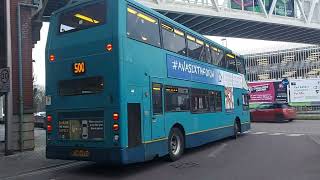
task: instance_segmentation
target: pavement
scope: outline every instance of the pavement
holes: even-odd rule
[[[88,162],[49,160],[45,159],[43,146],[37,147],[35,151],[31,152],[27,152],[7,157],[0,157],[0,179],[42,180],[95,179],[103,179],[146,180],[151,178],[154,180],[174,180],[178,179],[191,180],[197,179],[202,180],[210,180],[214,179],[221,180],[320,180],[320,121],[295,121],[290,123],[252,123],[252,130],[246,133],[236,140],[226,139],[203,146],[187,150],[183,157],[179,161],[173,162],[168,162],[163,159],[158,159],[148,162],[119,167],[111,167],[105,164],[99,164]],[[42,139],[41,130],[37,130],[39,131],[37,139]]]

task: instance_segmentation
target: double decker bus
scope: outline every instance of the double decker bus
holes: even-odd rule
[[[250,120],[248,108],[248,94],[245,77],[245,70],[242,57],[159,13],[143,6],[132,0],[93,0],[72,3],[52,14],[48,36],[46,51],[46,80],[47,136],[46,157],[52,159],[80,160],[124,164],[146,161],[158,157],[166,156],[173,161],[179,159],[186,148],[194,147],[231,136],[235,137],[239,134],[250,129]]]

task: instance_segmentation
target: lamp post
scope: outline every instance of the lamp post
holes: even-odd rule
[[[224,40],[226,42],[225,45],[227,49],[227,38],[222,38],[221,41],[223,45],[224,43],[223,44]]]

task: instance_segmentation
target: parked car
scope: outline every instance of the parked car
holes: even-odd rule
[[[46,112],[36,112],[38,113],[34,113],[35,122],[33,123],[35,123],[35,127],[38,127],[46,129],[47,125],[46,116]]]
[[[279,103],[264,103],[262,104],[261,104],[256,108],[250,111],[251,119],[251,121],[256,122],[254,121],[272,122],[270,121],[276,122],[287,121],[291,121],[295,119],[296,119],[296,110],[292,107],[287,104]]]

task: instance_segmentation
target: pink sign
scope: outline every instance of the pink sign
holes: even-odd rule
[[[250,103],[254,103],[273,102],[275,101],[275,92],[274,83],[272,82],[257,82],[253,83],[248,83],[250,92]]]

